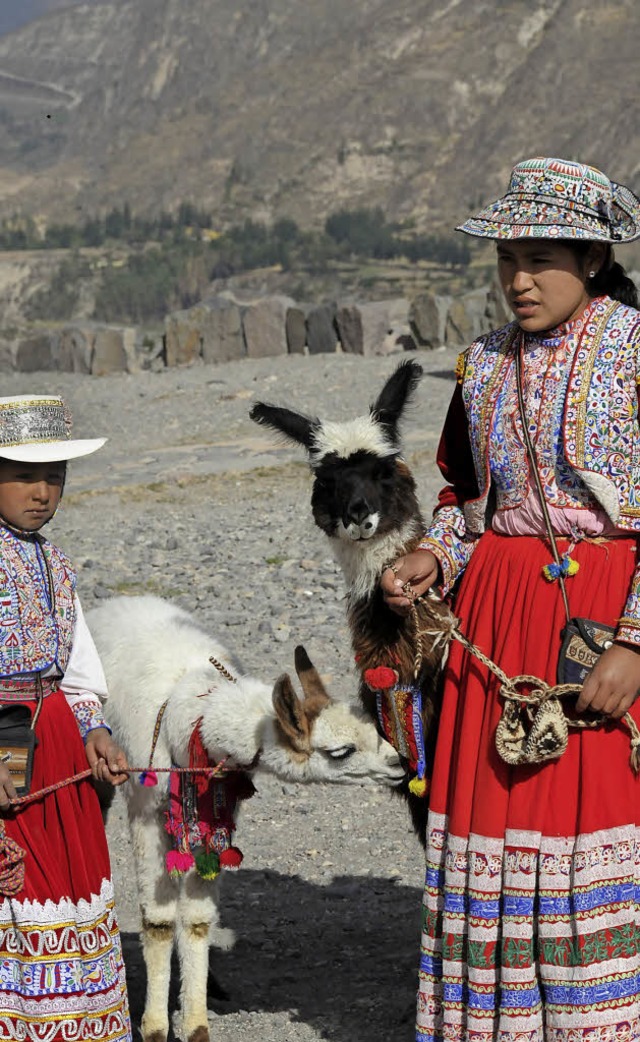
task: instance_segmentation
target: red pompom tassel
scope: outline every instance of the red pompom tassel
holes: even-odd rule
[[[158,777],[155,771],[149,769],[141,772],[139,776],[139,783],[145,787],[153,787],[158,785]]]
[[[220,866],[228,870],[233,870],[238,869],[243,860],[243,854],[237,847],[231,846],[219,853]]]
[[[386,690],[398,683],[399,677],[397,671],[389,667],[381,666],[380,667],[372,668],[365,670],[363,675],[365,684],[372,690]]]

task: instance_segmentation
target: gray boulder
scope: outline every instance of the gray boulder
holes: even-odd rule
[[[408,339],[412,340],[409,322],[409,302],[403,298],[393,298],[386,300],[364,303],[359,306],[362,325],[362,333],[363,341],[362,352],[365,356],[390,354],[406,348]]]
[[[305,311],[301,306],[298,305],[289,307],[286,313],[285,325],[287,348],[289,354],[304,354],[306,343],[306,318]]]
[[[165,318],[165,355],[167,367],[190,364],[201,357],[203,336],[202,331],[202,313],[196,313],[197,309],[194,308],[170,313]]]
[[[223,297],[216,297],[205,302],[199,307],[202,317],[201,333],[202,357],[205,363],[218,363],[240,359],[246,354],[242,325],[241,311],[236,303]]]
[[[487,306],[488,292],[487,288],[482,288],[467,293],[453,300],[450,306],[447,319],[445,337],[447,346],[465,347],[490,328],[487,317]]]
[[[451,303],[451,297],[439,295],[429,291],[419,295],[411,301],[409,312],[409,322],[418,347],[428,349],[437,349],[443,347],[445,343],[447,317]]]
[[[498,328],[513,320],[514,316],[507,305],[499,282],[497,279],[492,282],[487,295],[486,309],[487,331]]]
[[[135,328],[110,326],[96,328],[91,363],[91,374],[99,376],[117,372],[135,373],[140,368],[136,353],[136,343],[137,333]]]
[[[13,355],[13,366],[19,372],[52,371],[56,369],[55,361],[52,349],[52,338],[47,331],[25,335],[18,339],[14,346]]]
[[[187,365],[201,359],[209,364],[240,359],[246,355],[240,308],[236,302],[223,296],[217,296],[201,302],[188,309],[171,313],[165,319],[164,355],[167,366]]]
[[[9,372],[14,370],[14,344],[7,340],[0,340],[0,372]]]
[[[278,294],[259,300],[255,304],[243,306],[243,326],[247,357],[258,358],[287,354],[286,318],[288,310],[296,303],[291,299]]]
[[[360,309],[355,303],[338,305],[335,318],[338,335],[343,352],[363,355],[363,327]]]
[[[91,366],[96,333],[96,328],[94,324],[88,324],[65,326],[53,336],[53,350],[57,369],[61,371],[87,374],[91,373]]]
[[[338,341],[338,335],[336,327],[336,303],[325,303],[309,310],[306,321],[307,341],[310,354],[327,353],[335,353]]]

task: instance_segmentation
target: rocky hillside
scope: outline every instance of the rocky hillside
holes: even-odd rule
[[[75,0],[2,0],[0,7],[0,34],[8,33],[21,26],[27,24],[34,19],[63,6],[70,6]],[[94,4],[98,0],[91,0]]]
[[[317,224],[339,206],[382,205],[393,218],[413,218],[418,228],[446,227],[501,189],[514,159],[542,153],[579,157],[602,166],[618,178],[640,188],[640,97],[637,90],[637,42],[640,31],[640,4],[632,0],[366,0],[171,0],[109,0],[59,10],[0,39],[0,215],[22,208],[49,218],[68,218],[128,200],[135,209],[170,208],[187,198],[218,212],[221,223],[249,216],[268,220],[287,214],[304,226]]]

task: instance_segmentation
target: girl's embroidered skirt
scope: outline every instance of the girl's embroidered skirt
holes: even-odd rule
[[[125,978],[106,840],[99,804],[90,780],[61,789],[5,818],[7,834],[26,852],[24,889],[13,898],[0,898],[0,1040],[39,1042],[74,1042],[87,1039],[109,1042],[131,1042]],[[39,743],[36,749],[31,792],[87,769],[86,757],[76,721],[61,691],[46,697],[36,728]]]
[[[502,708],[495,677],[458,644],[453,642],[446,671],[443,708],[431,790],[417,1022],[417,1042],[440,1040],[486,1042],[630,1042],[640,1037],[640,780],[631,770],[629,733],[622,721],[589,731],[570,731],[568,747],[560,759],[539,766],[509,767],[496,755],[495,734]],[[481,538],[463,579],[455,608],[465,634],[509,675],[532,674],[554,684],[564,613],[559,588],[543,580],[540,568],[550,560],[549,549],[536,537],[505,537],[489,532]],[[622,613],[636,562],[636,540],[623,538],[600,544],[581,542],[572,554],[581,570],[567,582],[571,613],[614,625]],[[640,721],[639,704],[631,712]]]

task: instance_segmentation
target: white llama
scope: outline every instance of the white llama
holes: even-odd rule
[[[286,673],[272,685],[242,674],[225,649],[202,629],[187,612],[154,596],[113,598],[86,615],[106,672],[109,694],[105,709],[113,733],[134,766],[147,765],[159,713],[161,717],[153,767],[188,766],[195,735],[207,762],[243,770],[245,777],[263,769],[291,782],[320,781],[354,783],[367,779],[397,785],[404,773],[398,757],[359,708],[331,701],[303,648],[296,648],[296,668],[305,696],[299,700]],[[203,878],[192,866],[176,879],[166,871],[165,863],[179,869],[181,856],[171,852],[171,839],[165,824],[169,795],[164,773],[156,786],[145,786],[135,776],[124,786],[142,918],[143,951],[147,970],[147,993],[141,1031],[145,1042],[166,1042],[169,1026],[168,1010],[171,952],[175,939],[181,970],[181,1037],[190,1042],[208,1042],[207,985],[210,936],[218,921],[219,879]],[[212,655],[226,668],[226,676],[209,661]]]

